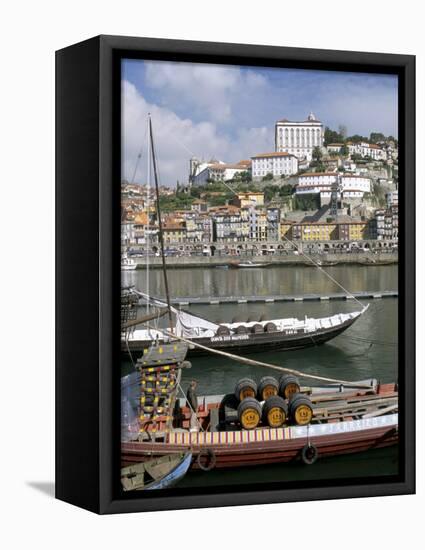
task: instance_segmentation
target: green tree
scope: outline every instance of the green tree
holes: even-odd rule
[[[268,181],[273,180],[274,177],[272,173],[270,172],[266,174],[262,179],[262,181]]]
[[[385,139],[386,139],[384,134],[379,132],[372,132],[370,135],[370,142],[372,143],[376,143],[379,141],[385,141]]]
[[[355,143],[364,142],[369,142],[369,140],[367,137],[356,134],[355,135],[349,136],[346,141],[350,141]]]
[[[346,144],[345,144],[341,147],[339,155],[340,154],[342,156],[348,156],[349,154],[349,150]]]
[[[325,146],[330,144],[333,143],[340,143],[344,142],[344,136],[338,132],[335,131],[330,129],[329,127],[325,127],[324,136],[324,142]]]
[[[282,186],[279,188],[279,196],[283,197],[287,196],[291,196],[294,188],[291,185],[287,184]]]
[[[279,186],[275,185],[266,185],[264,188],[264,198],[266,202],[270,202],[273,198],[279,191]]]
[[[295,210],[300,210],[304,211],[311,210],[316,210],[320,208],[320,194],[304,194],[302,195],[296,195],[294,203]]]
[[[312,155],[313,160],[318,164],[319,164],[323,157],[323,155],[322,151],[320,147],[316,146],[313,150]]]

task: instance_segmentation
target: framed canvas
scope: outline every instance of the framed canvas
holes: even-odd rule
[[[100,514],[111,513],[389,495],[415,492],[414,306],[415,64],[414,56],[107,36],[99,36],[56,52],[56,497]]]

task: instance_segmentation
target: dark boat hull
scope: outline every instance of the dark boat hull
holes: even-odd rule
[[[349,328],[354,322],[356,318],[347,321],[335,327],[319,330],[313,333],[307,334],[303,331],[271,332],[267,332],[254,334],[244,334],[225,336],[217,336],[210,338],[197,338],[194,342],[215,350],[226,351],[238,354],[246,354],[270,351],[282,351],[298,349],[321,345],[339,335]],[[149,340],[143,340],[133,341],[129,340],[128,343],[122,342],[121,350],[124,355],[128,356],[128,350],[130,350],[133,356],[137,357],[144,353],[142,352],[153,343]],[[189,348],[188,356],[194,356],[206,355],[210,354],[206,350],[195,347]],[[157,342],[162,345],[162,339]]]

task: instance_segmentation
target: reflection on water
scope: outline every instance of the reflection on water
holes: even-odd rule
[[[172,269],[168,270],[170,291],[172,297],[187,296],[229,296],[315,293],[340,292],[340,288],[316,267],[298,266],[271,266],[266,268],[236,269],[202,268]],[[398,265],[379,266],[342,265],[324,268],[333,278],[346,288],[353,292],[365,290],[393,290],[398,288]],[[163,295],[163,283],[161,269],[150,269],[150,290],[153,295]],[[140,288],[146,288],[146,274],[144,270],[123,273],[123,281],[127,284],[135,284]]]
[[[398,300],[393,298],[371,300],[369,310],[346,332],[321,347],[285,352],[261,353],[261,360],[313,374],[348,380],[359,380],[373,377],[383,382],[396,381],[398,376]],[[338,287],[315,268],[291,266],[241,270],[206,269],[176,269],[169,272],[172,296],[232,296],[339,292]],[[243,468],[236,472],[189,473],[179,486],[190,486],[226,483],[244,483],[355,476],[368,476],[397,473],[397,449],[385,449],[348,457],[329,458],[309,468],[299,465],[280,465],[264,468]],[[266,314],[269,319],[285,317],[322,317],[336,313],[356,310],[360,306],[352,301],[327,301],[323,302],[301,302],[205,305],[186,306],[186,309],[215,321],[231,321],[235,316],[242,320],[254,315]],[[239,364],[222,357],[212,356],[192,359],[192,369],[183,371],[182,385],[185,390],[191,378],[198,380],[198,394],[219,394],[231,392],[240,376],[249,376],[256,379],[273,372],[261,367],[253,367]],[[394,290],[398,288],[398,266],[336,266],[325,269],[349,291]],[[144,289],[146,280],[144,271],[124,273],[123,282]],[[162,273],[153,269],[150,273],[151,293],[158,296],[162,295]],[[123,374],[131,367],[128,363],[123,365]],[[310,380],[304,378],[303,383],[311,384]]]
[[[201,487],[209,487],[221,485],[241,485],[257,483],[262,484],[273,482],[310,481],[337,478],[381,476],[387,476],[396,475],[398,471],[398,454],[397,447],[391,447],[356,454],[318,460],[313,466],[307,466],[299,462],[268,465],[264,467],[260,466],[241,468],[237,470],[213,470],[209,472],[203,472],[199,471],[191,472],[178,484],[178,488]]]

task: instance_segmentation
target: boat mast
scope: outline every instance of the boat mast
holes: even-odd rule
[[[146,280],[147,292],[148,298],[146,308],[149,315],[150,303],[150,256],[149,258],[150,250],[150,241],[149,243],[150,235],[150,168],[151,160],[150,143],[149,134],[147,137],[147,173],[146,196],[146,201],[147,221],[145,233],[146,251]],[[149,119],[148,124],[147,133],[149,133]]]
[[[160,205],[159,194],[158,174],[156,160],[151,118],[149,113],[148,117],[149,123],[150,142],[154,176],[156,195],[156,208],[159,230],[159,236],[161,251],[163,273],[164,281],[164,285],[169,316],[170,326],[170,332],[173,333],[173,322],[169,289],[166,265],[162,222]]]

